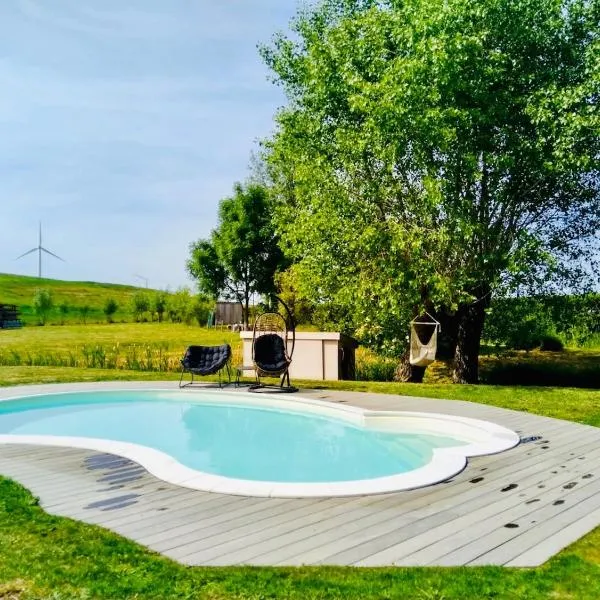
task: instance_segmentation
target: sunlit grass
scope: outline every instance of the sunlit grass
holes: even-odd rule
[[[365,569],[320,567],[288,568],[189,568],[175,563],[101,528],[47,515],[21,486],[0,477],[0,600],[151,599],[204,598],[208,600],[284,598],[288,600],[320,599],[324,598],[358,600],[408,598],[419,600],[515,599],[540,600],[595,600],[600,597],[600,527],[537,569],[508,569],[497,567],[460,568],[397,568]],[[506,386],[467,386],[444,383],[404,384],[389,382],[293,382],[301,387],[314,387],[464,400],[478,402],[600,426],[600,405],[597,391],[565,388],[545,388]],[[174,373],[155,373],[123,370],[44,367],[0,367],[0,385],[116,380],[172,380],[175,387],[178,375]],[[183,326],[179,332],[188,335]],[[219,336],[226,332],[211,332]]]

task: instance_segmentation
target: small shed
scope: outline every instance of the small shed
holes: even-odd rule
[[[218,326],[220,324],[229,325],[236,323],[241,323],[243,320],[243,316],[242,305],[238,302],[220,301],[216,303],[215,317],[215,321]]]

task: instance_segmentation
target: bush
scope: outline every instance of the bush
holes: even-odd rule
[[[88,305],[84,305],[78,308],[78,310],[83,324],[86,324],[88,316],[91,311],[91,307]]]
[[[487,366],[481,370],[481,379],[484,383],[494,385],[552,386],[561,387],[578,387],[596,389],[600,388],[600,368],[588,365],[564,364],[536,361],[517,361],[513,360],[498,362]]]
[[[192,306],[192,313],[199,326],[205,326],[208,320],[209,315],[215,308],[215,302],[207,296],[199,294],[196,298]]]
[[[112,297],[106,300],[103,310],[108,323],[112,323],[114,315],[118,308],[118,304]]]
[[[153,311],[156,313],[159,323],[163,321],[164,313],[167,311],[168,297],[167,293],[163,291],[158,291],[155,295],[153,299]]]
[[[366,348],[360,347],[356,352],[356,371],[355,375],[357,381],[393,381],[396,369],[398,365],[398,359],[394,359],[378,355]]]
[[[61,325],[65,325],[66,318],[70,310],[70,308],[69,304],[65,301],[63,301],[59,306],[59,310],[61,321]]]
[[[562,341],[557,336],[553,335],[543,335],[540,341],[540,350],[544,351],[555,352],[560,352],[564,350],[564,346]]]
[[[167,311],[169,318],[172,322],[190,324],[194,317],[194,302],[190,290],[187,288],[181,288],[169,297],[167,305]]]
[[[600,294],[562,295],[514,298],[494,298],[485,323],[483,338],[493,344],[516,349],[530,349],[540,345],[544,337],[549,336],[561,339],[574,346],[585,346],[600,333]]]
[[[135,322],[140,322],[148,320],[148,314],[150,310],[150,299],[147,293],[142,291],[137,291],[133,296],[131,302],[132,311]]]
[[[46,324],[48,317],[54,306],[52,296],[50,291],[46,289],[36,289],[33,298],[33,305],[34,311],[38,318],[38,323],[42,326]]]

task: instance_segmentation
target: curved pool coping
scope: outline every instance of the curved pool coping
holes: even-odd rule
[[[26,393],[0,398],[0,402],[58,394],[81,393],[96,391],[149,391],[188,396],[202,394],[203,400],[230,399],[236,403],[324,415],[381,431],[397,431],[434,434],[455,437],[467,443],[462,446],[434,449],[431,461],[426,465],[408,472],[377,478],[337,482],[281,482],[234,479],[199,471],[185,466],[164,452],[138,444],[94,438],[58,436],[0,434],[0,444],[22,444],[79,448],[115,454],[137,462],[153,475],[169,483],[188,488],[217,493],[262,497],[332,497],[366,495],[395,492],[427,486],[446,480],[465,469],[469,457],[499,453],[517,445],[521,439],[514,431],[489,421],[443,414],[408,411],[376,411],[307,398],[296,394],[292,397],[269,394],[253,394],[237,391],[207,389],[202,387],[181,389],[170,387],[143,385],[103,386],[91,384],[44,386],[53,390],[42,393]]]

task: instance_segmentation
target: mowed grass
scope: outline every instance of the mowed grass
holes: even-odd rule
[[[341,599],[346,600],[394,599],[431,600],[525,599],[530,600],[596,600],[600,595],[600,568],[599,563],[600,529],[596,530],[537,569],[507,569],[496,567],[461,568],[390,568],[368,569],[319,567],[287,568],[261,568],[239,567],[217,568],[185,567],[147,550],[102,528],[48,515],[42,511],[33,497],[16,483],[0,478],[0,597],[4,600],[74,600],[79,599],[134,600],[202,599],[211,600],[239,599],[250,600],[282,599],[293,600]]]
[[[465,600],[469,599],[596,600],[600,597],[600,527],[592,532],[535,570],[492,567],[462,568],[398,568],[364,569],[319,567],[289,568],[193,568],[181,566],[105,529],[46,514],[31,495],[18,484],[0,477],[0,600],[132,599],[270,599],[365,599]],[[301,387],[399,394],[477,402],[600,426],[600,392],[586,389],[480,385],[468,386],[448,384],[440,374],[433,383],[405,384],[386,382],[293,382]],[[0,348],[10,348],[19,352],[68,352],[83,344],[148,345],[166,343],[177,357],[187,345],[230,343],[239,350],[239,335],[226,331],[179,325],[150,323],[27,328],[0,332]],[[178,373],[144,372],[118,369],[0,366],[0,385],[109,380],[171,380],[175,388]]]
[[[31,495],[18,484],[0,477],[0,599],[6,600],[119,599],[253,599],[340,599],[359,600],[404,598],[422,600],[511,599],[546,600],[597,600],[600,596],[600,527],[538,568],[516,569],[493,567],[461,568],[391,568],[367,569],[316,567],[292,568],[192,568],[182,566],[101,528],[46,514]],[[438,384],[408,384],[353,382],[296,382],[303,386],[451,398],[481,402],[594,424],[600,423],[598,392],[573,389],[556,389]],[[0,384],[55,382],[118,379],[175,379],[176,375],[109,370],[35,367],[1,367]]]

